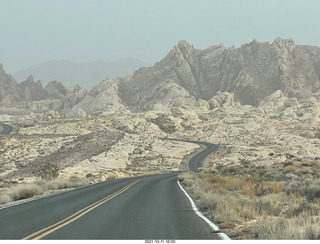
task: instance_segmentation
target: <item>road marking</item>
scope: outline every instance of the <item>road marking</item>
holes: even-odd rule
[[[201,213],[192,199],[184,189],[181,185],[178,179],[177,182],[179,186],[183,192],[187,197],[191,204],[192,208],[196,214],[206,222],[215,232],[218,231],[219,231],[219,227],[217,226],[207,218]],[[223,240],[231,240],[226,234],[222,233],[217,233],[218,236]]]
[[[63,227],[71,223],[80,218],[91,211],[103,204],[117,196],[129,189],[132,186],[142,180],[138,180],[130,183],[118,191],[94,203],[84,208],[64,219],[52,225],[34,233],[27,236],[22,239],[23,240],[29,240],[27,239],[37,240],[41,239],[46,236]]]

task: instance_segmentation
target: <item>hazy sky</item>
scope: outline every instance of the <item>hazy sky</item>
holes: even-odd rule
[[[223,43],[228,47],[233,45],[238,48],[241,44],[251,42],[254,37],[260,42],[267,41],[271,42],[278,36],[285,38],[293,38],[296,44],[302,44],[320,46],[320,0],[167,0],[20,0],[0,0],[0,63],[3,63],[7,73],[11,73],[35,64],[54,59],[68,59],[75,62],[90,62],[100,59],[110,61],[114,61],[127,57],[135,57],[151,64],[163,58],[179,40],[186,40],[196,48],[202,49],[216,44]]]

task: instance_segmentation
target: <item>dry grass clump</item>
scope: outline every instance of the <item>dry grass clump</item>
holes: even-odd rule
[[[201,173],[195,173],[187,172],[179,175],[179,179],[187,190],[196,201],[199,208],[233,239],[320,239],[320,182],[319,178],[320,166],[320,162],[299,162],[275,165],[268,167],[253,166],[245,162],[238,165],[225,166],[217,165],[213,168]]]
[[[79,178],[72,177],[69,179],[57,179],[48,181],[44,180],[37,181],[33,183],[21,184],[15,185],[9,188],[5,188],[0,190],[0,204],[5,204],[10,202],[33,197],[39,195],[43,194],[45,192],[52,190],[57,190],[61,189],[78,187],[84,185],[85,181]]]
[[[320,240],[320,219],[308,216],[304,218],[300,216],[299,218],[297,217],[291,219],[283,218],[269,219],[265,218],[261,218],[253,228],[252,233],[256,233],[256,237],[259,239],[270,240]]]

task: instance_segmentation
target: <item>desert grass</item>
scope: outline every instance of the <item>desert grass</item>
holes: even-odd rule
[[[203,213],[212,220],[233,239],[270,239],[281,240],[286,239],[291,240],[320,239],[320,181],[318,177],[319,163],[315,162],[308,163],[304,162],[297,164],[281,165],[274,167],[258,167],[239,164],[235,167],[219,166],[200,173],[184,172],[177,177],[185,188],[195,200],[198,206]],[[314,174],[306,176],[306,171],[305,167],[312,168]]]
[[[0,204],[5,204],[10,202],[34,197],[42,194],[49,191],[62,189],[69,188],[73,188],[81,186],[86,184],[86,182],[79,178],[73,177],[69,179],[60,179],[58,178],[54,180],[40,180],[33,183],[24,183],[18,184],[8,188],[0,189]]]

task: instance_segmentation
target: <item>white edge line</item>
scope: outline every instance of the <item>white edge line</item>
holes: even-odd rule
[[[188,194],[183,188],[180,183],[178,179],[177,182],[179,186],[184,193],[187,197],[190,202],[193,209],[195,213],[207,223],[214,231],[218,231],[219,229],[219,227],[217,226],[207,218],[201,213],[192,199]],[[218,236],[223,240],[232,240],[224,233],[217,233]]]

